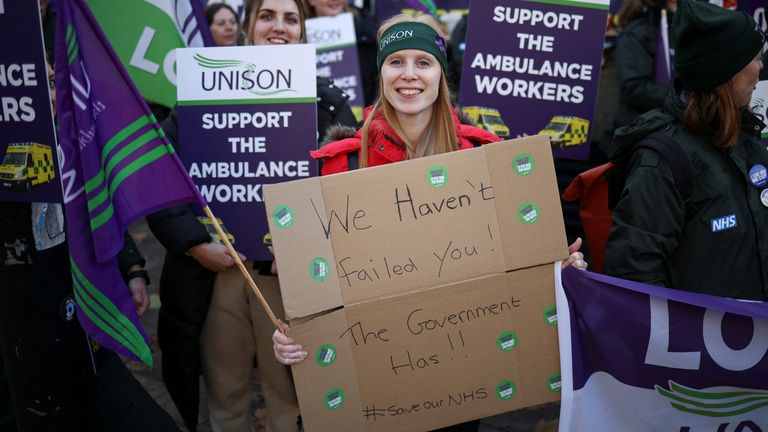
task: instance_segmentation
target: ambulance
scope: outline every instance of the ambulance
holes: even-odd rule
[[[589,125],[589,121],[582,118],[571,116],[555,116],[550,121],[548,125],[538,133],[550,136],[552,148],[561,150],[567,147],[580,145],[586,143]]]
[[[0,184],[4,189],[31,191],[32,187],[46,183],[55,178],[55,172],[51,147],[43,144],[28,142],[30,143],[13,143],[8,146],[0,167]]]
[[[497,109],[477,106],[470,106],[462,108],[462,111],[474,121],[477,126],[495,134],[502,139],[507,139],[510,133],[509,128],[505,125],[501,116]]]

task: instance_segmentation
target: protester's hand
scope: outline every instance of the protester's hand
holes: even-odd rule
[[[275,330],[272,337],[273,343],[273,348],[277,361],[285,365],[291,365],[299,363],[305,360],[308,355],[307,351],[304,351],[301,345],[296,344],[294,340],[284,333],[289,329],[289,326],[278,319],[278,324],[282,332],[279,330]]]
[[[150,305],[150,298],[148,294],[146,280],[142,277],[134,277],[128,281],[127,285],[138,316],[142,317]]]
[[[588,263],[584,259],[583,253],[579,252],[579,250],[582,244],[582,240],[580,237],[576,239],[574,243],[569,246],[569,255],[568,259],[561,262],[561,268],[564,269],[568,266],[572,265],[576,268],[582,270],[586,270]]]
[[[191,256],[207,269],[214,272],[222,272],[236,263],[230,254],[226,246],[218,243],[201,243],[188,250],[187,254]],[[246,260],[245,256],[237,252],[241,260]]]

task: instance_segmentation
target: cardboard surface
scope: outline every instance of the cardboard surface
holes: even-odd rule
[[[549,142],[546,137],[534,136],[467,150],[320,178],[301,180],[263,188],[287,316],[293,323],[291,335],[310,352],[310,359],[293,368],[305,428],[309,431],[336,430],[426,430],[559,399],[559,374],[552,262],[566,257],[567,249]]]

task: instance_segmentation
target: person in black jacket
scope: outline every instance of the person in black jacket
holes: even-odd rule
[[[762,65],[763,34],[750,15],[724,9],[708,3],[679,0],[672,28],[677,38],[675,65],[679,78],[663,107],[641,115],[629,126],[618,130],[614,139],[614,151],[616,155],[631,151],[634,145],[652,132],[661,131],[671,137],[689,159],[694,183],[689,201],[683,201],[669,163],[654,150],[641,147],[633,153],[628,166],[626,185],[613,214],[613,225],[606,251],[606,274],[679,289],[727,297],[765,301],[768,297],[768,153],[760,140],[760,131],[766,126],[749,111],[748,105]]]
[[[2,202],[0,206],[0,243],[3,247],[0,265],[0,353],[2,366],[7,377],[16,425],[22,431],[73,431],[96,430],[125,431],[177,431],[175,423],[138,383],[117,355],[90,340],[78,322],[75,313],[77,306],[73,296],[69,254],[65,237],[62,205],[50,203],[22,203]],[[130,290],[139,316],[149,307],[145,276],[136,270],[143,268],[144,261],[130,236],[126,234],[124,247],[118,257],[120,270]]]
[[[657,73],[657,63],[666,61],[662,56],[666,55],[660,42],[660,29],[661,10],[669,10],[668,21],[672,21],[672,14],[676,9],[676,0],[627,0],[618,14],[620,24],[623,28],[617,43],[614,60],[620,87],[619,111],[614,121],[614,128],[628,125],[636,116],[652,109],[661,107],[666,95],[671,88],[671,78]],[[670,51],[674,52],[674,40],[669,39]]]

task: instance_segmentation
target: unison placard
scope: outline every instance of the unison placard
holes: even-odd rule
[[[179,72],[178,94],[179,104],[180,154],[192,178],[215,213],[234,236],[236,248],[250,259],[271,259],[271,255],[263,244],[267,228],[261,191],[261,185],[317,175],[317,164],[309,157],[309,151],[316,148],[317,136],[315,49],[313,45],[194,48],[178,50],[177,57]]]
[[[505,138],[540,133],[549,135],[556,156],[574,159],[587,159],[597,96],[606,20],[609,2],[605,0],[519,0],[503,2],[488,0],[473,0],[471,7],[460,91],[460,102],[467,112],[481,126]]]

